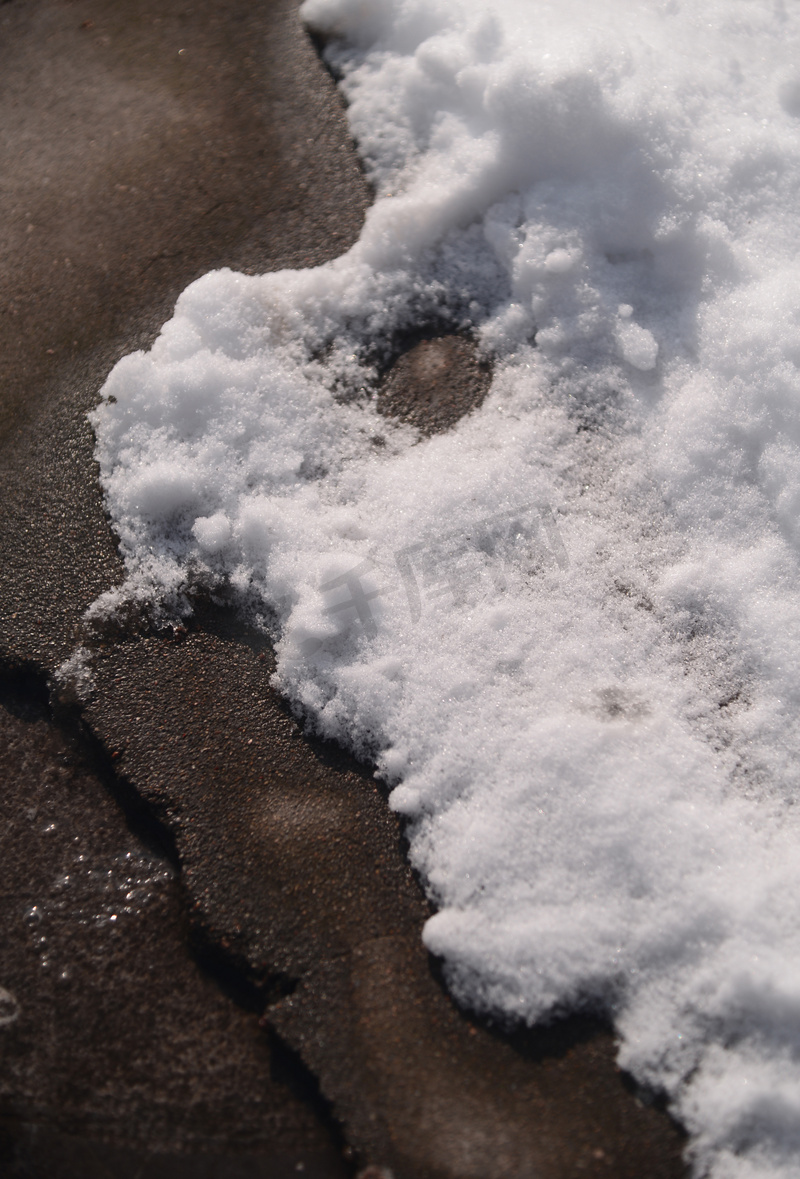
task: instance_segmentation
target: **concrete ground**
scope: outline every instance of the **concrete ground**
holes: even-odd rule
[[[27,1179],[125,1177],[386,1176],[402,1179],[565,1179],[569,1176],[676,1177],[684,1174],[681,1133],[617,1071],[611,1034],[593,1020],[573,1018],[549,1029],[501,1032],[456,1010],[419,940],[428,905],[405,860],[402,831],[370,773],[334,748],[306,739],[269,684],[273,653],[221,610],[201,612],[187,632],[152,633],[142,626],[96,637],[97,692],[83,708],[53,691],[53,672],[84,637],[81,615],[98,594],[120,580],[121,567],[98,487],[86,414],[116,359],[151,342],[187,282],[218,265],[252,272],[319,264],[341,253],[356,238],[369,198],[335,90],[298,23],[292,0],[5,0],[0,6],[0,466],[4,491],[0,528],[0,1175]],[[482,397],[486,379],[463,340],[425,340],[398,361],[381,394],[384,410],[442,429]]]

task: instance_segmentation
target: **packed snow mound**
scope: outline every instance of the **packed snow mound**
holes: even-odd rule
[[[478,0],[306,0],[302,17],[325,37],[376,197],[356,246],[322,268],[249,277],[219,270],[189,287],[150,353],[130,355],[113,370],[94,418],[102,481],[128,569],[126,584],[94,605],[96,616],[133,597],[167,612],[189,611],[197,587],[233,597],[277,640],[277,683],[316,730],[373,759],[407,822],[412,858],[438,908],[424,933],[460,1002],[482,1011],[532,1022],[586,1004],[609,1013],[620,1035],[620,1062],[645,1084],[664,1090],[689,1132],[697,1173],[723,1179],[800,1174],[800,636],[800,270],[800,9],[753,0],[637,2]],[[488,399],[452,431],[428,439],[377,414],[374,370],[403,332],[429,327],[471,333],[495,369]]]

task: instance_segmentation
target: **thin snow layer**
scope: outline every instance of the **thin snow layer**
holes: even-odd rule
[[[132,597],[184,613],[198,588],[235,599],[277,638],[277,683],[316,729],[374,760],[409,828],[411,855],[439,909],[424,932],[459,1000],[479,1010],[534,1021],[586,1003],[610,1013],[620,1034],[620,1062],[644,1083],[665,1090],[689,1133],[697,1172],[723,1179],[800,1174],[800,821],[798,814],[800,667],[800,279],[797,266],[800,163],[800,14],[796,6],[750,0],[493,2],[491,14],[475,0],[306,0],[304,19],[329,38],[355,135],[377,194],[359,241],[343,258],[315,270],[247,277],[220,270],[191,285],[151,351],[126,357],[112,373],[94,419],[104,488],[127,563],[128,582],[93,608],[100,615]],[[496,372],[487,401],[449,433],[426,439],[377,415],[373,370],[404,331],[430,327],[473,332]]]

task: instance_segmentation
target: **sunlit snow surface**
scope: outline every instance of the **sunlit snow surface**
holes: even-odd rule
[[[99,614],[134,596],[168,612],[189,609],[185,591],[202,584],[234,596],[278,638],[278,684],[314,726],[375,760],[409,826],[412,856],[439,908],[424,932],[459,1000],[477,1009],[535,1020],[588,1002],[612,1014],[621,1039],[620,1062],[643,1082],[665,1090],[690,1133],[696,1168],[717,1178],[800,1175],[800,723],[800,379],[800,8],[763,0],[494,2],[452,0],[306,0],[303,18],[330,38],[354,133],[377,195],[358,244],[321,269],[251,278],[217,271],[189,287],[151,352],[126,357],[111,375],[94,418],[104,487],[127,562],[128,582],[93,608]],[[474,332],[496,372],[488,400],[452,432],[427,440],[378,416],[370,399],[371,365],[400,331],[426,325]]]

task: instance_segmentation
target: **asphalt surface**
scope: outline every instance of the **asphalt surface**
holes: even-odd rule
[[[410,1179],[683,1175],[682,1136],[615,1068],[612,1035],[595,1021],[574,1018],[549,1029],[503,1032],[470,1019],[451,1003],[419,938],[428,905],[405,860],[402,833],[370,771],[331,747],[308,740],[270,686],[271,650],[223,611],[201,611],[187,630],[152,634],[145,626],[89,638],[95,652],[96,690],[81,707],[56,689],[53,672],[86,636],[82,612],[123,574],[100,494],[86,418],[110,368],[121,355],[151,342],[186,283],[219,264],[251,272],[320,264],[353,242],[370,199],[333,85],[298,23],[294,4],[160,0],[8,0],[0,8],[0,448],[3,505],[0,517],[0,929],[0,1176],[188,1176],[381,1175]],[[381,389],[381,407],[429,430],[446,427],[481,401],[488,380],[465,340],[424,339],[397,361]]]
[[[0,711],[0,856],[0,907],[3,935],[0,975],[5,996],[5,1026],[0,1026],[0,1175],[35,1179],[154,1176],[193,1179],[296,1175],[298,1163],[309,1176],[345,1176],[341,1150],[314,1088],[285,1054],[276,1055],[259,1025],[259,1009],[233,972],[225,972],[190,935],[178,863],[131,798],[118,798],[98,751],[52,723],[44,696],[33,684],[7,683]]]

